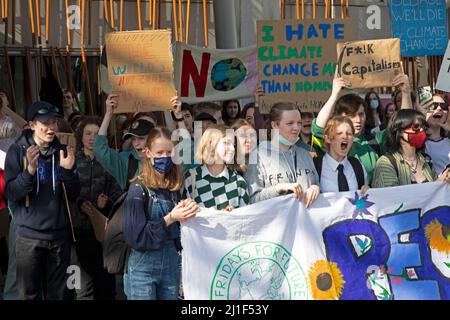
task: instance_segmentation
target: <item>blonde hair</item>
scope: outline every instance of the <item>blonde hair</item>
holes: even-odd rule
[[[161,182],[157,172],[154,168],[150,159],[146,157],[142,161],[142,171],[141,175],[133,179],[132,182],[136,181],[140,182],[148,188],[153,189],[167,189],[170,191],[176,191],[180,190],[183,184],[182,170],[179,165],[174,165],[170,172],[165,174],[163,182]],[[156,127],[149,133],[146,145],[147,149],[151,149],[153,142],[157,139],[161,137],[166,139],[171,140],[171,132],[166,128],[160,127]]]
[[[203,134],[200,140],[195,154],[195,158],[196,162],[202,165],[206,163],[207,164],[213,164],[212,160],[214,160],[216,156],[216,147],[219,142],[222,138],[226,137],[226,127],[221,125],[213,125],[208,127],[208,128]]]
[[[339,115],[338,116],[334,116],[327,121],[323,134],[324,140],[324,144],[327,150],[329,151],[329,144],[326,142],[325,137],[326,136],[330,138],[334,135],[340,125],[344,123],[348,124],[350,126],[353,135],[355,134],[355,130],[352,122],[348,117]]]

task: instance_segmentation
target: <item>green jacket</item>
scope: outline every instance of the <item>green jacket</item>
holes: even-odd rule
[[[125,190],[127,185],[127,180],[129,159],[130,153],[120,153],[113,149],[109,147],[107,137],[103,135],[97,135],[95,139],[93,144],[93,148],[96,159],[109,174],[114,177],[120,186],[122,190]],[[142,165],[140,156],[133,147],[131,153],[134,158],[138,160],[139,164],[138,169],[135,174],[135,176],[139,173]]]
[[[377,162],[379,155],[363,134],[354,138],[352,147],[349,152],[349,155],[357,158],[363,165],[366,170],[369,183],[369,185],[372,181],[373,175]],[[315,118],[312,123],[312,133],[314,137],[322,142],[321,146],[325,151],[323,144],[323,136],[324,128],[318,126]],[[387,132],[385,129],[381,131],[376,133],[374,138],[380,148],[380,153],[383,154],[385,153],[384,143]]]
[[[411,184],[411,175],[410,168],[407,163],[403,159],[403,157],[400,153],[396,152],[392,154],[396,162],[398,170],[398,176],[396,170],[387,156],[380,157],[377,163],[372,184],[372,187],[377,188],[405,185]],[[430,167],[421,153],[418,153],[418,168],[421,168],[426,179],[430,182],[435,181],[437,177],[436,173]]]

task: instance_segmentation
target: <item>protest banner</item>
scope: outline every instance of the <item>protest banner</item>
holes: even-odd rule
[[[420,1],[402,0],[388,0],[391,21],[392,37],[401,39],[401,55],[405,57],[427,56],[440,55],[444,54],[448,39],[447,18],[447,12],[445,0],[424,0]]]
[[[377,87],[392,86],[392,80],[399,74],[403,72],[403,69],[400,54],[400,43],[399,39],[380,39],[378,40],[370,40],[341,43],[337,44],[338,64],[338,76],[346,79],[350,81],[353,88],[372,88]]]
[[[340,41],[347,40],[354,40],[351,25],[347,20],[333,21],[322,19],[306,20],[281,20],[257,21],[258,69],[258,78],[264,92],[260,102],[260,111],[267,114],[275,102],[285,101],[295,103],[303,111],[318,112],[330,95],[332,88],[332,81],[337,61],[334,53],[336,44]]]
[[[210,209],[202,209],[195,218],[182,223],[181,231],[182,251],[182,276],[185,299],[231,300],[250,299],[260,300],[279,299],[403,300],[450,299],[450,253],[449,230],[450,220],[449,185],[441,182],[429,183],[388,188],[370,189],[364,196],[351,192],[321,194],[314,204],[308,209],[290,195],[264,201],[226,213]]]
[[[113,32],[106,35],[106,40],[109,82],[111,86],[111,92],[119,95],[119,106],[115,109],[115,113],[139,112],[148,111],[158,111],[170,109],[170,100],[176,93],[173,84],[173,62],[170,48],[171,40],[171,30],[148,30],[142,31]]]
[[[450,42],[449,40],[447,47],[444,57],[443,57],[441,66],[439,74],[437,80],[436,85],[436,89],[446,92],[450,92]]]
[[[181,101],[188,103],[194,103],[235,99],[253,96],[257,81],[256,54],[256,47],[251,47],[236,49],[213,49],[203,48],[185,44],[181,42],[176,42],[173,48],[174,62],[174,73],[175,85],[179,94]]]

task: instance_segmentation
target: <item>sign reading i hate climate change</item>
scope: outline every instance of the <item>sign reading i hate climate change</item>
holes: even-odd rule
[[[401,38],[401,55],[407,57],[440,55],[444,54],[448,39],[446,5],[445,0],[388,0],[389,4],[392,30],[392,38]]]
[[[332,81],[336,66],[335,46],[338,42],[352,39],[353,33],[347,21],[333,21],[321,19],[307,20],[281,20],[257,21],[258,69],[258,75],[264,94],[260,102],[261,112],[268,113],[273,104],[280,101],[293,102],[303,111],[318,112],[330,95],[332,88]]]
[[[400,43],[399,39],[381,39],[379,40],[369,40],[340,43],[337,45],[338,61],[338,76],[348,80],[352,83],[352,88],[368,88],[388,86],[392,86],[392,80],[403,71],[400,54]]]

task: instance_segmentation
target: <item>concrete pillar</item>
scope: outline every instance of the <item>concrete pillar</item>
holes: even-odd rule
[[[216,44],[216,48],[221,49],[232,49],[237,48],[237,38],[236,21],[235,0],[213,0],[214,19],[215,25]]]

